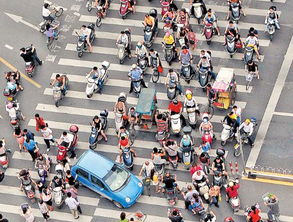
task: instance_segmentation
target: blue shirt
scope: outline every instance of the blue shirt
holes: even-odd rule
[[[28,144],[25,140],[24,144],[25,148],[29,151],[33,151],[34,150],[36,146],[36,142],[32,140],[31,139],[29,143]]]

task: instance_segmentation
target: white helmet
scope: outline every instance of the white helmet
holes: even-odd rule
[[[136,69],[137,67],[136,63],[135,65],[134,63],[132,66],[132,69]]]
[[[109,69],[110,63],[108,61],[103,61],[101,65],[107,69],[108,67]]]
[[[137,46],[142,46],[142,42],[140,40],[137,44]]]
[[[208,120],[209,120],[209,116],[208,113],[204,113],[202,116],[202,120],[204,120],[206,118]]]

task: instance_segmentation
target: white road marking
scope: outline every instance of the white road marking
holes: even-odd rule
[[[246,166],[247,168],[251,168],[255,166],[263,144],[265,139],[266,134],[268,130],[278,102],[280,98],[282,90],[285,84],[286,79],[288,75],[293,58],[293,37],[291,37],[291,40],[287,51],[284,57],[284,59],[274,87],[269,101],[268,103],[263,117],[257,134],[254,147],[251,151],[247,161]]]
[[[8,49],[11,50],[15,49],[13,47],[7,44],[3,45]]]
[[[45,61],[54,62],[56,58],[56,55],[47,55],[45,59]]]
[[[72,11],[74,11],[79,12],[81,7],[81,5],[72,5],[70,9]]]
[[[286,0],[274,0],[273,3],[286,3]],[[271,4],[272,4],[271,0],[256,0],[258,1],[267,2]],[[179,0],[179,1],[180,1],[181,0]]]
[[[39,31],[39,28],[32,24],[24,20],[23,19],[21,16],[19,16],[9,13],[4,13],[17,23],[21,23],[29,27],[35,29],[33,30]]]
[[[293,113],[281,112],[275,112],[272,114],[280,116],[293,117]]]

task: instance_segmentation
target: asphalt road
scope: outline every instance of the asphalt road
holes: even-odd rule
[[[39,57],[44,60],[44,65],[37,67],[37,75],[32,79],[41,84],[41,89],[22,79],[25,90],[18,95],[17,99],[26,118],[23,128],[27,127],[34,131],[33,115],[39,112],[49,123],[55,137],[59,137],[63,130],[61,126],[64,122],[68,126],[72,124],[85,125],[79,134],[81,143],[77,153],[81,155],[84,150],[82,145],[88,141],[88,130],[87,126],[96,110],[111,109],[120,91],[128,92],[127,71],[134,60],[126,60],[121,70],[114,69],[110,70],[110,79],[117,81],[104,88],[103,95],[96,95],[90,100],[86,99],[84,94],[85,86],[83,77],[96,62],[108,61],[112,64],[118,64],[115,46],[115,39],[110,33],[115,35],[125,28],[131,26],[132,34],[136,35],[142,39],[142,27],[136,27],[132,25],[142,20],[146,9],[142,8],[135,15],[129,14],[124,24],[119,16],[117,10],[110,9],[107,18],[100,28],[95,29],[100,37],[94,42],[97,52],[90,54],[86,52],[80,60],[76,52],[71,50],[76,43],[76,37],[72,34],[74,29],[79,29],[81,25],[95,19],[94,12],[88,13],[85,8],[85,1],[72,1],[59,0],[55,3],[68,9],[60,18],[61,24],[61,35],[58,41],[56,50],[49,52],[45,45],[45,37],[37,31],[21,22],[17,23],[9,17],[5,13],[21,16],[24,21],[36,26],[40,23],[42,2],[35,0],[27,2],[20,7],[17,0],[0,2],[0,29],[5,31],[0,37],[0,55],[11,64],[22,71],[24,66],[22,59],[18,55],[19,48],[33,43],[37,48]],[[242,88],[245,84],[244,67],[243,62],[237,57],[229,60],[220,40],[215,40],[210,47],[203,41],[199,41],[198,48],[208,49],[212,50],[214,66],[234,68],[236,72],[236,79],[239,86],[236,100],[244,104],[243,118],[254,116],[258,119],[260,124],[280,69],[292,35],[292,14],[293,4],[288,0],[284,3],[275,3],[281,12],[282,31],[276,33],[274,40],[270,44],[264,32],[260,30],[260,38],[265,46],[261,47],[261,52],[264,56],[264,61],[259,64],[261,73],[261,80],[254,80],[252,91],[248,93]],[[33,168],[30,158],[24,154],[19,154],[17,144],[11,136],[12,132],[4,106],[0,110],[2,118],[0,128],[1,136],[6,138],[8,146],[14,151],[12,160],[5,179],[0,185],[0,210],[12,221],[21,221],[17,211],[19,205],[27,200],[17,189],[19,182],[16,177],[16,171],[24,167]],[[292,152],[290,148],[292,121],[292,117],[275,115],[272,120],[259,156],[255,165],[292,170]],[[292,187],[245,181],[241,181],[240,195],[243,207],[260,201],[261,194],[270,191],[278,195],[281,201],[282,215],[293,216],[288,195],[292,194]],[[79,221],[117,221],[119,210],[106,200],[97,198],[96,194],[82,187],[80,192],[84,214]],[[250,26],[262,27],[264,19],[263,12],[272,4],[263,0],[256,1],[243,1],[250,16],[242,17],[239,25],[241,36],[246,36],[247,30]],[[65,73],[73,76],[77,80],[70,82],[71,91],[63,101],[59,109],[54,108],[49,83],[52,73]],[[152,192],[153,199],[143,197],[141,201],[127,211],[141,210],[148,215],[158,216],[161,221],[166,221],[167,203],[163,195]],[[148,132],[140,132],[137,139],[138,143],[134,145],[139,157],[148,159],[154,143],[154,133]],[[288,102],[292,95],[292,67],[289,73],[276,110],[278,112],[292,113],[292,104]],[[116,137],[113,133],[109,138],[108,143],[103,143],[97,150],[114,160],[117,155],[114,148],[117,143]],[[224,1],[206,1],[207,5],[212,5],[215,9],[221,24],[226,24],[225,20],[227,8]],[[224,217],[233,215],[229,207],[223,200],[219,209],[213,209],[217,216],[218,221],[222,221]],[[54,221],[70,221],[71,217],[66,206],[63,209],[52,215]],[[213,122],[216,133],[220,133],[222,129],[219,120],[225,116],[225,111],[216,110]],[[150,75],[146,75],[145,80],[162,95],[166,92],[165,86],[161,83],[154,84],[150,82]],[[190,181],[189,173],[181,171],[176,171],[177,179],[184,184]],[[228,161],[237,161],[241,164],[240,159],[235,159],[232,154],[232,144],[227,144]],[[139,6],[161,7],[158,2],[137,1]],[[195,91],[197,98],[202,101],[205,95],[200,89],[192,87]],[[168,101],[160,96],[159,101],[159,108],[166,109]],[[194,220],[194,216],[183,210],[185,220]],[[244,146],[244,155],[246,160],[250,152],[250,148]],[[1,62],[0,67],[1,74],[9,69]],[[141,164],[135,164],[134,173],[138,174]],[[161,44],[154,44],[154,49],[162,52]],[[243,217],[233,216],[236,221],[245,221]],[[114,128],[114,121],[110,118],[110,128]],[[194,30],[199,33],[199,26],[193,25]],[[212,148],[216,148],[221,145],[216,141]],[[49,154],[55,156],[56,152],[52,149]],[[0,103],[5,104],[4,98],[0,97]],[[0,87],[4,88],[5,83],[1,80]],[[117,6],[118,2],[114,0],[113,9]],[[129,95],[130,100],[134,101],[133,95]],[[263,9],[256,13],[254,9]],[[183,2],[178,0],[178,6]],[[225,28],[221,26],[222,34]],[[159,37],[164,36],[160,31]],[[198,55],[194,61],[198,62]],[[45,150],[44,144],[40,146]],[[179,202],[179,208],[183,207]],[[198,145],[201,140],[197,139]]]

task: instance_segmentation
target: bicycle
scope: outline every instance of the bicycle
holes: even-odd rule
[[[251,85],[251,81],[252,83],[253,78],[257,77],[257,76],[256,72],[248,72],[248,74],[246,76],[246,90],[250,90],[249,89]]]
[[[56,31],[56,34],[54,36],[48,37],[47,42],[47,47],[50,52],[52,49],[55,49],[56,43],[57,42],[53,40],[57,40],[59,35],[59,31]]]

